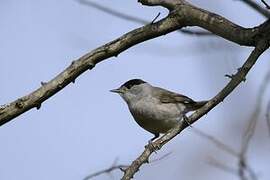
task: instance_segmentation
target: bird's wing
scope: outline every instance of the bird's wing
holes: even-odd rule
[[[168,91],[168,90],[157,87],[155,87],[155,89],[154,93],[158,93],[154,95],[156,96],[154,97],[159,97],[160,102],[163,103],[177,103],[188,104],[192,104],[196,103],[195,101],[188,97],[181,94],[176,93],[174,92]]]

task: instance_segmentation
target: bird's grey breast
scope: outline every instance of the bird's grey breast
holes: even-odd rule
[[[132,102],[129,106],[130,111],[136,121],[140,126],[149,131],[153,133],[164,133],[166,132],[174,126],[181,119],[183,114],[182,113],[184,110],[184,105],[180,104],[166,103],[167,104],[162,103],[155,97],[151,96],[147,96],[135,102]]]

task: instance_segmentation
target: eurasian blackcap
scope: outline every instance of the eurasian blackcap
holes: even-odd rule
[[[198,109],[207,103],[207,101],[201,101],[197,102],[186,96],[163,89],[152,85],[140,79],[133,79],[126,82],[118,88],[111,90],[111,92],[118,93],[124,100],[127,104],[131,113],[135,120],[141,127],[155,135],[151,140],[152,141],[159,137],[160,133],[165,133],[172,128],[184,117],[187,112],[196,110]]]

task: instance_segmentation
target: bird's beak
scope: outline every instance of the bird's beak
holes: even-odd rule
[[[118,89],[113,89],[109,91],[111,92],[116,93],[120,94],[118,93],[123,93],[123,92],[119,87]]]

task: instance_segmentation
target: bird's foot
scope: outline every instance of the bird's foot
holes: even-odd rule
[[[146,148],[150,148],[153,152],[157,153],[157,150],[161,149],[157,146],[156,148],[156,145],[155,147],[153,143],[155,139],[157,139],[159,137],[159,133],[155,133],[153,138],[151,138],[148,142],[148,144],[144,147]]]
[[[145,145],[145,148],[148,148],[155,153],[157,153],[158,148],[154,146],[156,145],[152,144],[155,143],[153,141],[149,140],[147,145]]]

